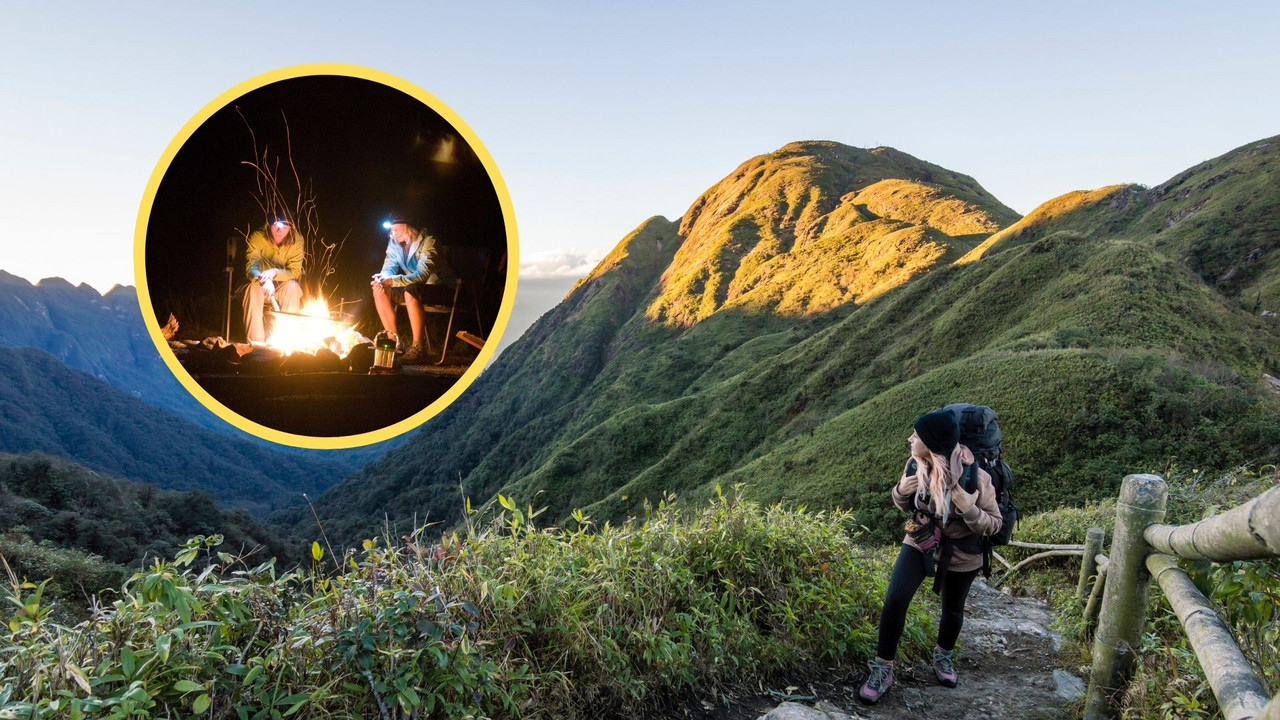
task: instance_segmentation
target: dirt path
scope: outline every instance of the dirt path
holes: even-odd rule
[[[895,685],[877,706],[862,705],[856,695],[866,671],[820,680],[795,680],[787,691],[796,701],[779,704],[780,698],[763,693],[754,698],[744,697],[727,709],[706,703],[669,716],[711,720],[914,720],[925,718],[944,720],[983,720],[1053,718],[1070,717],[1063,711],[1074,705],[1068,698],[1083,691],[1083,683],[1075,677],[1054,668],[1060,641],[1049,629],[1052,614],[1044,601],[1013,597],[992,589],[980,580],[974,584],[967,605],[960,653],[956,663],[960,679],[958,688],[950,689],[937,685],[930,666],[899,666],[895,672]]]

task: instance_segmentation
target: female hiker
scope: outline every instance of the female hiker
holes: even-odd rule
[[[960,430],[954,413],[940,409],[917,418],[908,441],[912,455],[891,494],[896,507],[913,514],[907,522],[907,533],[893,570],[880,619],[877,657],[870,661],[870,676],[859,692],[863,702],[877,703],[893,683],[893,664],[910,601],[926,576],[934,576],[933,590],[941,595],[942,610],[933,661],[936,677],[943,686],[954,687],[958,679],[953,664],[953,651],[963,622],[965,602],[971,585],[983,565],[980,537],[999,531],[1002,520],[990,476],[975,464],[972,452],[959,442]]]

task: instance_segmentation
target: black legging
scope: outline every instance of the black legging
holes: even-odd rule
[[[922,552],[904,543],[894,566],[880,619],[878,647],[877,654],[881,659],[893,661],[904,627],[909,604],[925,577],[924,556]],[[942,610],[939,625],[937,645],[946,651],[954,649],[963,622],[965,602],[971,586],[980,569],[962,572],[948,571],[943,577],[941,587],[941,600]]]

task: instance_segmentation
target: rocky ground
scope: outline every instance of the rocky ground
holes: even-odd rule
[[[727,707],[705,700],[695,700],[665,715],[669,718],[689,718],[699,720],[844,720],[899,719],[980,720],[1052,718],[1072,717],[1080,706],[1085,684],[1076,676],[1055,668],[1061,639],[1049,629],[1051,613],[1044,601],[1014,597],[992,589],[979,579],[970,593],[957,665],[960,685],[952,690],[936,684],[930,665],[897,667],[894,686],[878,705],[866,706],[856,698],[867,672],[833,671],[827,678],[795,679],[786,688],[764,689],[755,697],[739,697]]]

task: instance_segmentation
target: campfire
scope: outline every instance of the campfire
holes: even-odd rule
[[[161,332],[179,361],[188,371],[197,376],[220,375],[259,376],[322,373],[368,374],[376,359],[374,342],[360,333],[355,324],[340,308],[333,310],[322,296],[304,302],[298,313],[267,308],[270,329],[265,343],[232,343],[221,337],[211,336],[200,339],[178,339],[179,321],[171,314]],[[435,369],[432,374],[458,376],[465,370],[465,364]],[[460,332],[458,337],[476,348],[483,347],[483,339]]]
[[[350,372],[360,374],[367,372],[373,360],[373,343],[357,331],[355,325],[340,311],[331,311],[323,297],[306,301],[298,313],[267,309],[271,330],[265,343],[232,343],[221,337],[178,340],[176,336],[180,324],[173,314],[161,331],[183,366],[195,374],[273,375],[281,373]]]
[[[345,356],[355,345],[368,341],[363,337],[337,313],[331,312],[326,301],[322,297],[305,302],[299,314],[280,311],[271,311],[272,329],[265,345],[287,356],[301,352],[313,354],[322,349],[329,350],[339,356]]]

